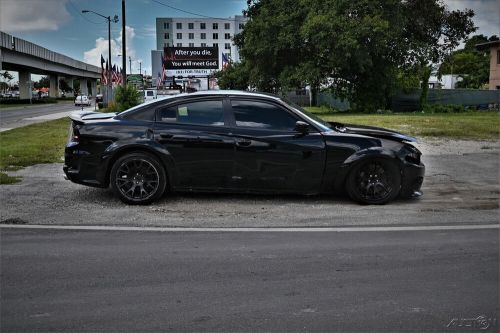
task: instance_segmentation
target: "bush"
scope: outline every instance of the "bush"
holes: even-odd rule
[[[467,111],[466,107],[462,105],[452,104],[428,104],[424,106],[423,112],[426,113],[456,113],[465,112]]]
[[[114,93],[114,103],[109,103],[108,109],[112,109],[117,111],[109,111],[112,112],[120,112],[130,108],[139,104],[142,102],[141,94],[136,90],[134,86],[130,85],[126,85],[125,87],[121,86],[117,87]]]

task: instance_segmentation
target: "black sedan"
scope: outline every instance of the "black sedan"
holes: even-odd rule
[[[354,126],[325,122],[283,98],[269,94],[232,91],[208,91],[180,95],[139,105],[119,114],[105,114],[93,112],[78,112],[71,115],[72,122],[68,142],[66,146],[64,171],[68,179],[79,184],[106,188],[110,185],[122,201],[131,204],[146,204],[160,198],[167,189],[171,191],[203,191],[260,193],[295,193],[310,194],[347,192],[354,201],[367,204],[384,204],[398,196],[409,197],[419,196],[425,170],[419,150],[410,144],[414,138],[392,131],[374,127]]]

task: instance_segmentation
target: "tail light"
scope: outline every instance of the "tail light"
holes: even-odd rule
[[[80,134],[78,130],[78,125],[76,125],[72,122],[70,125],[68,137],[68,144],[75,144],[79,142],[80,140]]]

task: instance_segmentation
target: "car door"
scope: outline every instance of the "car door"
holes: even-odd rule
[[[163,106],[158,108],[154,130],[154,139],[166,148],[173,160],[175,171],[172,187],[177,188],[208,189],[226,188],[230,181],[233,166],[234,148],[234,140],[228,135],[229,129],[225,125],[226,112],[224,106],[223,97],[218,98],[206,98],[183,101]]]
[[[312,193],[319,192],[326,158],[325,143],[321,134],[311,126],[308,133],[300,133],[295,130],[296,122],[303,119],[280,104],[265,100],[256,100],[232,97],[230,101],[231,110],[230,119],[235,145],[235,163],[232,180],[233,186],[238,188],[259,191],[274,191]]]

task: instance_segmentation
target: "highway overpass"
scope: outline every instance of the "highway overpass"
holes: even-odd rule
[[[64,55],[50,50],[25,40],[15,37],[0,31],[0,70],[15,71],[19,73],[19,80],[20,98],[30,98],[31,93],[30,74],[47,75],[50,79],[49,93],[51,97],[57,97],[59,92],[59,78],[64,77],[72,88],[73,79],[79,79],[80,83],[80,90],[82,94],[89,94],[87,83],[89,80],[91,84],[91,95],[95,96],[97,79],[101,77],[101,68],[76,60]]]

